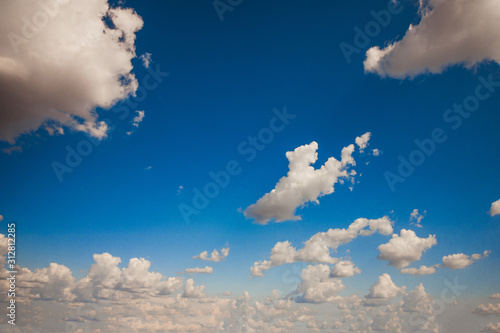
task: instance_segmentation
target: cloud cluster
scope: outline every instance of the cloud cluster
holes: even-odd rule
[[[287,176],[282,177],[271,192],[267,193],[256,202],[245,209],[244,213],[245,217],[255,219],[256,223],[266,224],[270,221],[281,222],[291,220],[298,220],[302,218],[296,215],[296,209],[305,205],[310,202],[319,204],[319,198],[334,192],[334,185],[341,181],[352,180],[356,172],[348,169],[356,164],[352,155],[355,149],[354,143],[342,149],[340,161],[331,156],[319,169],[315,169],[313,165],[318,159],[318,145],[315,141],[307,145],[300,146],[293,151],[289,151],[285,154],[289,162],[289,170]],[[371,134],[367,133],[355,140],[362,151],[367,145]]]
[[[193,256],[194,259],[198,259],[210,261],[217,262],[224,260],[229,254],[230,247],[225,247],[227,248],[222,248],[220,252],[218,250],[214,249],[210,255],[211,256],[209,256],[207,251],[203,251],[203,252],[196,256]]]
[[[484,61],[494,61],[500,64],[500,36],[497,32],[498,23],[500,19],[500,3],[496,0],[462,0],[454,1],[431,0],[421,1],[420,16],[420,22],[416,25],[410,25],[405,35],[401,40],[391,43],[382,49],[376,46],[371,48],[367,51],[364,66],[366,72],[372,72],[384,77],[388,76],[396,78],[412,77],[424,73],[440,73],[448,67],[454,65],[463,65],[469,68]]]
[[[332,303],[336,302],[340,299],[337,294],[346,287],[342,283],[341,279],[332,277],[330,273],[330,267],[325,264],[319,264],[317,265],[309,265],[304,269],[302,271],[301,278],[301,282],[297,288],[297,292],[303,293],[303,301],[314,303],[333,302]]]
[[[350,242],[359,236],[368,236],[377,232],[383,235],[391,235],[393,231],[392,222],[388,217],[384,217],[377,219],[371,219],[361,218],[357,219],[346,229],[337,228],[315,234],[310,239],[305,242],[303,247],[297,250],[289,241],[279,242],[272,248],[270,259],[256,262],[250,269],[252,276],[263,276],[263,271],[268,270],[273,267],[296,262],[310,262],[332,264],[339,262],[339,259],[331,256],[331,251],[336,251],[339,246]]]
[[[34,131],[44,125],[49,133],[63,133],[61,126],[66,126],[74,130],[85,132],[94,137],[105,138],[108,126],[99,120],[95,108],[109,108],[115,103],[135,93],[138,83],[132,71],[133,67],[131,61],[135,56],[135,33],[143,27],[142,18],[129,8],[110,7],[107,0],[91,0],[83,2],[56,0],[46,1],[27,0],[11,2],[0,1],[0,140],[14,143],[20,135]]]

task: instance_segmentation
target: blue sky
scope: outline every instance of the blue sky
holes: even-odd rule
[[[348,249],[352,260],[363,273],[342,280],[346,287],[339,295],[366,295],[379,276],[387,272],[397,286],[406,286],[409,292],[422,282],[429,294],[439,296],[445,279],[457,279],[469,287],[462,297],[475,300],[474,307],[498,291],[500,218],[487,213],[500,196],[499,86],[481,89],[490,95],[457,128],[444,116],[448,110],[476,93],[476,88],[491,76],[493,82],[500,82],[498,58],[479,44],[475,54],[457,55],[451,44],[425,51],[428,56],[418,56],[419,47],[407,31],[411,23],[432,41],[433,21],[419,12],[418,2],[404,1],[400,12],[390,15],[390,22],[348,61],[340,48],[341,43],[355,44],[356,28],[375,21],[370,11],[387,10],[388,1],[313,2],[244,1],[223,14],[222,22],[211,2],[197,3],[182,1],[149,2],[127,1],[121,6],[134,9],[144,23],[132,41],[137,57],[129,56],[139,88],[136,97],[123,95],[110,96],[112,107],[91,99],[85,115],[74,113],[77,123],[106,121],[108,128],[105,135],[83,129],[64,118],[39,115],[65,134],[51,134],[41,126],[29,124],[13,137],[7,128],[14,117],[5,116],[2,139],[0,210],[3,234],[10,222],[17,223],[18,264],[33,271],[56,263],[68,267],[77,280],[86,276],[95,254],[108,253],[123,260],[119,267],[126,267],[130,258],[145,258],[151,262],[151,271],[170,277],[191,267],[212,266],[213,274],[194,274],[195,285],[205,285],[209,298],[226,291],[240,296],[245,290],[261,300],[275,289],[293,292],[307,263],[286,264],[269,269],[263,277],[249,278],[253,263],[268,259],[276,243],[288,240],[297,249],[314,234],[337,228],[346,228],[357,218],[377,219],[387,215],[392,220],[395,235],[403,229],[413,229],[420,238],[436,235],[438,242],[410,267],[438,265],[444,256],[461,253],[470,255],[488,250],[492,253],[463,269],[438,268],[436,274],[420,276],[404,274],[384,260],[378,260],[378,246],[389,241],[390,235],[360,237],[341,247],[332,255],[342,257]],[[286,153],[314,141],[318,143],[318,169],[332,156],[340,160],[341,150],[367,131],[372,133],[366,153],[354,152],[356,176],[352,192],[347,184],[336,183],[332,194],[318,196],[319,204],[309,202],[295,211],[302,219],[261,225],[241,212],[272,190],[289,169]],[[186,219],[178,207],[193,204],[194,189],[201,189],[212,180],[208,174],[226,169],[227,162],[236,160],[241,170],[204,209]],[[437,127],[447,137],[403,183],[388,185],[387,172],[398,174],[399,155],[407,160],[418,147],[414,140],[429,140]],[[294,116],[250,162],[238,150],[239,145],[269,126],[271,119],[284,110]],[[58,176],[53,163],[67,164],[68,149],[92,146],[90,154]],[[203,261],[192,256],[229,247],[229,255],[221,262]],[[366,62],[371,47],[379,47],[389,54],[370,69]],[[453,23],[456,18],[442,14],[451,1],[430,1],[427,8]],[[25,47],[40,47],[36,40],[50,39],[57,27],[50,24]],[[414,209],[426,213],[420,228],[410,224],[410,215]],[[145,82],[155,82],[153,72],[162,73],[153,89],[144,90]],[[132,125],[137,109],[146,112],[142,122]],[[146,69],[139,56],[151,53],[151,62]],[[282,276],[295,269],[295,282],[289,283]],[[0,63],[1,84],[10,80]],[[31,58],[11,56],[27,67]],[[487,318],[474,330],[478,331],[492,321]],[[50,84],[57,79],[56,74],[43,77]],[[14,31],[20,25],[14,21],[6,31]],[[0,57],[10,58],[10,51],[0,52]],[[23,9],[7,8],[20,16]],[[490,16],[500,15],[497,5]],[[375,157],[371,149],[378,149],[381,153]],[[60,10],[75,10],[70,4]],[[112,67],[107,61],[98,66]]]

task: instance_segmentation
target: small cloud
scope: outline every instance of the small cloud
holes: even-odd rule
[[[177,195],[181,195],[180,194],[184,188],[181,184],[178,188],[177,193]]]
[[[133,126],[137,127],[138,129],[140,123],[142,122],[145,116],[145,111],[141,111],[137,110],[137,115],[133,120]]]
[[[421,222],[426,215],[426,211],[424,210],[423,214],[420,214],[418,210],[419,209],[414,209],[412,213],[410,215],[410,224],[413,225],[418,226],[416,227],[422,228]]]
[[[373,156],[379,156],[382,152],[378,149],[373,149],[372,152]]]
[[[367,147],[371,136],[371,132],[367,132],[361,136],[355,138],[355,142],[357,146],[358,145],[359,148],[361,153],[363,153],[365,148]]]
[[[493,216],[500,215],[500,199],[492,203],[491,208],[489,212],[490,215]]]
[[[4,153],[10,155],[14,152],[18,152],[18,153],[22,152],[22,147],[20,146],[10,146],[12,147],[5,148],[1,151]]]
[[[197,268],[189,268],[187,269],[183,272],[181,274],[187,273],[192,274],[196,273],[201,274],[209,274],[213,273],[213,268],[209,266],[207,266],[203,268],[195,267]]]
[[[152,54],[150,53],[145,53],[139,57],[142,61],[145,68],[149,68],[150,62],[151,64],[152,58],[151,59]]]
[[[132,125],[133,126],[137,128],[139,127],[139,125],[143,120],[145,116],[145,111],[141,111],[137,110],[137,115],[134,117]],[[129,131],[125,133],[128,135],[130,135],[134,133],[134,131]]]
[[[153,169],[152,168],[152,166],[149,166],[144,169],[146,171]]]
[[[214,249],[210,256],[209,256],[207,251],[204,251],[199,255],[192,257],[195,259],[207,260],[209,261],[218,262],[223,260],[228,256],[230,248],[226,246],[226,248],[221,249],[220,253],[218,250]]]

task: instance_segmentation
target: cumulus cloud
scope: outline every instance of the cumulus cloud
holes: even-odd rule
[[[334,277],[350,277],[355,275],[353,274],[361,274],[361,270],[357,267],[350,261],[339,261],[332,270],[331,272],[331,276]]]
[[[415,289],[411,291],[406,295],[404,296],[404,300],[403,309],[408,312],[416,312],[430,314],[432,313],[432,297],[426,293],[425,288],[421,282]]]
[[[188,298],[202,298],[207,296],[204,294],[205,286],[195,286],[194,284],[194,280],[192,279],[188,279],[185,284],[184,287],[183,297]]]
[[[500,322],[496,322],[498,323],[491,323],[486,326],[483,330],[481,330],[482,332],[495,333],[499,333],[500,331]]]
[[[143,27],[143,20],[132,8],[111,7],[106,0],[94,0],[82,2],[66,1],[48,1],[26,0],[13,2],[5,1],[0,2],[0,100],[0,140],[14,143],[21,134],[33,132],[45,124],[50,128],[49,134],[59,130],[62,125],[77,131],[85,132],[94,137],[104,138],[109,127],[103,122],[98,120],[96,108],[109,108],[117,102],[135,93],[138,83],[133,73],[131,59],[135,58],[135,33]],[[111,27],[105,23],[105,19],[109,19]]]
[[[202,273],[209,274],[213,273],[213,268],[209,266],[207,266],[203,268],[195,267],[197,268],[190,268],[186,269],[183,273],[187,273],[191,274],[196,273]]]
[[[391,235],[393,231],[392,222],[388,217],[383,217],[378,219],[372,219],[360,218],[355,220],[347,229],[341,228],[330,229],[325,232],[320,232],[314,235],[304,243],[303,247],[297,250],[289,241],[279,242],[272,248],[270,259],[256,262],[250,269],[252,276],[263,276],[263,271],[267,270],[273,267],[289,263],[300,262],[311,262],[331,264],[337,263],[339,259],[331,256],[331,251],[336,251],[339,246],[350,242],[359,236],[368,236],[377,232],[383,235]]]
[[[497,293],[490,295],[489,298],[494,299],[500,299],[500,293]]]
[[[203,251],[203,252],[196,256],[193,256],[194,259],[198,259],[216,262],[222,261],[223,260],[228,256],[230,248],[226,246],[226,248],[221,249],[220,253],[218,250],[214,249],[210,255],[211,256],[209,256],[207,251]]]
[[[455,1],[429,0],[420,10],[420,22],[416,25],[410,25],[404,37],[400,40],[390,44],[382,49],[376,46],[369,49],[366,53],[366,59],[364,63],[365,71],[396,78],[412,77],[424,73],[440,73],[451,65],[463,65],[469,68],[484,61],[494,61],[500,64],[500,36],[497,32],[497,24],[500,20],[500,3],[496,0],[463,0]]]
[[[333,193],[335,183],[347,180],[352,180],[356,172],[348,169],[356,164],[352,155],[355,149],[354,143],[342,149],[340,161],[331,156],[318,170],[311,166],[318,160],[317,150],[319,145],[315,142],[301,146],[292,151],[287,152],[286,156],[289,162],[289,170],[287,176],[282,177],[271,192],[267,193],[256,202],[245,209],[244,213],[245,217],[255,219],[256,223],[266,224],[270,221],[281,222],[291,220],[301,220],[300,216],[295,215],[296,209],[305,205],[310,202],[319,204],[318,198]],[[367,133],[355,140],[359,144],[366,147],[371,133]]]
[[[355,142],[356,144],[359,148],[361,153],[363,153],[365,148],[367,147],[371,136],[371,134],[369,131],[361,136],[355,138]]]
[[[417,275],[427,275],[434,274],[436,271],[436,266],[439,266],[437,265],[428,267],[424,265],[423,265],[419,268],[405,268],[400,271],[400,272],[404,274]]]
[[[493,216],[500,215],[500,199],[492,203],[491,208],[489,212],[490,215]]]
[[[443,263],[441,267],[446,267],[452,269],[452,270],[465,268],[472,264],[475,261],[489,256],[490,251],[486,250],[488,251],[484,251],[483,255],[479,254],[474,254],[470,256],[462,253],[449,255],[442,258]]]
[[[496,304],[493,304],[489,303],[491,304],[482,304],[477,307],[474,311],[474,313],[485,315],[493,314],[500,315],[500,303]]]
[[[316,303],[331,302],[336,302],[340,299],[338,293],[346,287],[342,283],[342,281],[338,278],[332,278],[330,274],[330,267],[325,264],[320,264],[316,265],[309,265],[304,269],[302,271],[301,278],[302,280],[297,289],[298,292],[303,293],[302,300],[306,302]]]
[[[365,297],[369,298],[388,299],[393,298],[400,295],[404,294],[406,288],[405,286],[401,287],[397,287],[392,280],[390,274],[385,273],[379,277],[376,283],[370,288],[370,293]]]
[[[388,260],[390,265],[394,266],[397,268],[405,268],[413,262],[421,259],[422,253],[426,250],[437,244],[436,235],[429,235],[428,238],[420,238],[411,230],[402,229],[400,235],[394,234],[388,243],[380,245],[378,249],[380,252],[378,258],[382,260]]]
[[[427,212],[425,210],[421,215],[418,210],[419,209],[414,209],[410,215],[410,224],[413,225],[418,226],[416,227],[422,228],[421,222],[426,215]]]

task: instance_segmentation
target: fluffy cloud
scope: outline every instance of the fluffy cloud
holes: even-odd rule
[[[482,314],[484,315],[495,314],[500,315],[500,303],[498,304],[482,304],[477,307],[474,311],[474,313]]]
[[[500,215],[500,199],[492,203],[491,208],[489,212],[490,215],[493,216]]]
[[[355,138],[355,142],[356,144],[359,148],[361,153],[365,151],[364,150],[368,145],[371,135],[371,134],[369,131],[361,136]]]
[[[494,299],[500,299],[500,293],[495,293],[497,294],[493,294],[489,296],[489,298]]]
[[[392,280],[389,274],[385,273],[379,277],[377,281],[370,289],[369,294],[365,297],[369,298],[388,299],[393,298],[404,293],[406,289],[406,286],[401,287],[397,287]]]
[[[207,296],[204,294],[205,286],[194,286],[194,280],[192,279],[188,279],[185,284],[184,287],[183,297],[188,298],[202,298]]]
[[[209,266],[207,266],[203,268],[195,267],[197,268],[189,268],[184,271],[184,273],[190,273],[188,274],[198,273],[202,273],[209,274],[213,273],[213,268]]]
[[[457,269],[461,269],[465,268],[470,265],[476,260],[483,258],[488,257],[490,251],[484,251],[483,255],[479,254],[474,254],[470,256],[462,253],[449,255],[442,258],[443,263],[441,267],[446,267],[454,270]]]
[[[5,1],[0,2],[0,11],[3,15],[0,24],[0,110],[0,140],[12,143],[22,134],[34,131],[46,123],[49,133],[57,132],[62,133],[61,126],[67,126],[76,131],[82,131],[97,138],[105,137],[108,126],[98,119],[95,108],[109,108],[119,100],[125,99],[136,91],[138,84],[132,70],[131,59],[135,57],[135,33],[143,27],[143,20],[130,8],[110,7],[107,0],[93,0],[82,2],[56,0],[48,1],[26,0],[13,2]],[[112,22],[112,28],[105,23],[105,17]]]
[[[482,332],[495,333],[499,333],[500,331],[500,322],[496,322],[498,323],[491,323],[486,326],[482,331]]]
[[[419,209],[414,209],[410,215],[410,222],[411,224],[416,226],[422,228],[421,222],[425,216],[426,215],[426,211],[423,212],[423,214],[420,214],[418,210]]]
[[[305,262],[311,262],[333,264],[337,263],[339,259],[331,256],[331,251],[336,251],[339,246],[350,242],[359,236],[368,236],[377,232],[384,235],[391,235],[393,231],[392,222],[388,217],[383,217],[378,219],[371,219],[361,218],[357,219],[346,229],[337,228],[315,234],[310,239],[306,241],[301,249],[297,250],[289,241],[279,242],[274,246],[271,252],[270,260],[255,262],[252,268],[250,269],[253,276],[263,276],[263,271],[267,270],[273,267],[288,263],[292,263],[300,261]]]
[[[194,259],[198,259],[216,262],[222,261],[223,260],[228,256],[230,248],[228,246],[227,248],[223,248],[220,252],[218,250],[214,249],[210,256],[209,256],[207,251],[204,251],[198,255],[197,256],[193,256]]]
[[[330,277],[330,267],[325,264],[319,264],[317,265],[308,265],[307,268],[303,269],[301,276],[302,280],[297,289],[298,292],[303,293],[302,300],[306,302],[316,303],[331,302],[336,302],[341,299],[338,295],[339,292],[345,288],[340,279]]]
[[[411,77],[424,73],[440,73],[450,65],[461,64],[469,68],[483,61],[494,61],[500,64],[500,36],[497,32],[497,24],[500,20],[500,3],[496,0],[462,0],[454,1],[430,0],[420,2],[427,4],[420,9],[420,22],[416,25],[410,25],[403,39],[390,44],[386,48],[372,47],[367,51],[364,66],[366,72],[372,72],[380,75],[398,78]]]
[[[388,260],[390,265],[394,266],[397,268],[405,268],[413,262],[421,259],[422,253],[436,244],[437,242],[435,235],[429,235],[428,238],[420,238],[411,230],[401,229],[401,235],[394,234],[388,243],[380,245],[378,249],[380,252],[378,258],[384,260]]]
[[[433,304],[434,302],[432,298],[429,294],[425,292],[425,288],[421,282],[416,288],[404,296],[403,310],[407,312],[414,312],[427,314],[431,315],[433,312]]]
[[[357,267],[350,261],[339,261],[332,270],[331,272],[331,276],[334,277],[350,277],[354,275],[355,274],[361,274],[361,270]]]
[[[400,271],[400,272],[404,274],[417,275],[426,275],[433,274],[437,271],[436,270],[435,266],[432,266],[428,267],[424,265],[423,265],[419,268],[405,268]]]
[[[357,173],[353,170],[349,171],[350,167],[355,165],[355,161],[352,155],[355,149],[353,144],[343,148],[340,161],[331,156],[318,170],[311,166],[318,160],[317,150],[319,145],[315,142],[309,144],[301,146],[292,151],[287,152],[286,156],[289,162],[289,170],[287,176],[281,178],[273,190],[262,197],[255,203],[246,208],[244,212],[245,217],[255,219],[256,223],[265,224],[272,220],[279,222],[290,220],[301,220],[300,216],[295,215],[296,209],[305,205],[310,202],[319,204],[318,198],[334,192],[334,186],[337,182],[351,179]],[[362,137],[356,138],[356,142],[365,147],[369,139],[370,133],[366,133]]]

